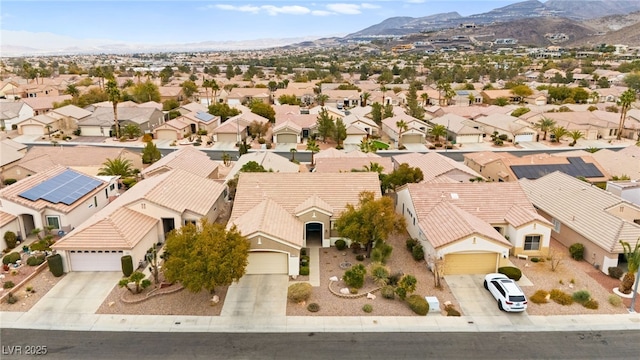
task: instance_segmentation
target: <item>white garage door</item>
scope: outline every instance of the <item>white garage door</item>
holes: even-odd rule
[[[286,253],[268,252],[249,252],[248,263],[246,270],[246,274],[250,275],[253,274],[288,274],[288,256]]]
[[[529,142],[534,141],[534,134],[519,134],[515,136],[515,142]]]
[[[277,143],[296,143],[297,141],[297,136],[294,134],[278,134],[277,137]]]
[[[123,255],[123,251],[97,251],[70,251],[69,253],[70,257],[71,271],[121,271],[121,258]]]
[[[177,132],[174,130],[157,130],[156,133],[156,137],[157,139],[170,140],[177,140]]]
[[[44,135],[44,129],[42,126],[38,125],[25,125],[21,127],[22,131],[22,134],[27,135]]]
[[[422,135],[418,134],[407,134],[402,136],[402,143],[404,144],[415,143],[417,144],[422,143],[423,137]]]

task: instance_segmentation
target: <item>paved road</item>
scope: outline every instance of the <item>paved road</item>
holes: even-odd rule
[[[321,359],[524,359],[637,359],[640,331],[591,332],[479,333],[242,333],[160,333],[138,332],[86,332],[2,329],[0,333],[2,341],[2,351],[1,356],[2,360],[33,358],[38,357],[25,355],[28,346],[47,346],[47,354],[40,358],[53,359],[154,359],[303,359],[308,360]],[[23,351],[21,356],[9,355],[10,351],[19,350]]]

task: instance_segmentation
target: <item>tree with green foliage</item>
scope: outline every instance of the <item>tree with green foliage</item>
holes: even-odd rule
[[[337,145],[335,146],[338,148],[342,148],[343,141],[346,139],[347,135],[347,131],[346,126],[344,122],[341,118],[338,118],[335,123],[334,131],[332,135],[331,135],[334,140],[335,140]]]
[[[569,132],[565,127],[561,126],[554,126],[550,131],[550,132],[554,137],[554,142],[560,143],[563,137],[568,135],[570,133]]]
[[[634,72],[626,75],[624,79],[624,83],[626,84],[628,88],[633,89],[636,93],[640,93],[640,74],[639,70]]]
[[[66,88],[65,93],[72,96],[73,98],[77,98],[80,94],[80,93],[76,85],[72,84],[69,84]]]
[[[443,125],[439,124],[435,124],[429,131],[430,135],[434,137],[434,141],[438,144],[440,137],[446,137],[447,135],[447,128]]]
[[[168,281],[178,281],[188,290],[195,293],[205,289],[214,294],[216,286],[227,286],[241,278],[245,273],[249,255],[250,243],[247,238],[242,235],[235,226],[227,230],[222,224],[208,222],[205,218],[199,225],[187,224],[171,232],[167,238],[165,247],[167,255],[164,264],[164,274]]]
[[[630,244],[621,240],[619,241],[623,248],[624,252],[625,259],[627,260],[627,264],[628,270],[621,282],[619,289],[623,294],[630,294],[634,285],[636,281],[635,277],[638,270],[640,266],[640,237],[634,246],[633,251]]]
[[[299,98],[295,95],[290,95],[284,94],[278,97],[278,102],[282,105],[287,105],[285,104],[294,105],[300,105],[301,103]]]
[[[268,119],[271,123],[275,123],[275,111],[273,107],[269,104],[265,103],[261,101],[252,101],[249,107],[252,113],[256,114]]]
[[[263,166],[255,161],[249,161],[242,166],[240,170],[242,172],[268,172]]]
[[[396,126],[398,129],[398,147],[399,149],[403,148],[402,141],[402,136],[404,132],[408,130],[408,125],[404,120],[400,120],[396,122]]]
[[[380,103],[374,102],[371,106],[372,109],[370,113],[373,121],[380,126],[382,123],[383,115],[382,111],[383,107]]]
[[[510,100],[505,97],[499,97],[495,99],[494,104],[494,105],[502,107],[508,105]]]
[[[373,139],[371,139],[366,136],[364,136],[359,145],[360,152],[361,151],[365,153],[373,153],[377,152],[377,146],[374,145]]]
[[[518,117],[531,111],[530,110],[530,109],[526,107],[521,107],[516,109],[509,115],[516,117]]]
[[[208,112],[213,115],[221,117],[221,122],[225,122],[228,118],[239,115],[240,113],[239,109],[229,107],[229,105],[225,103],[215,103],[208,106]]]
[[[361,97],[361,106],[366,108],[368,100],[371,98],[371,93],[370,93],[366,91],[362,93],[360,97]]]
[[[198,87],[195,83],[194,81],[188,80],[184,81],[181,85],[182,91],[185,96],[188,100],[193,100],[193,95],[198,93]]]
[[[418,100],[416,86],[413,84],[411,84],[407,96],[407,101],[408,115],[421,120],[424,118],[425,113],[424,109],[420,104]]]
[[[391,104],[386,104],[383,109],[383,111],[382,118],[384,119],[389,118],[394,116],[393,105]]]
[[[310,138],[308,140],[307,138],[307,143],[306,150],[311,152],[311,164],[313,165],[315,164],[314,157],[315,153],[319,152],[320,150],[319,146],[314,139]]]
[[[162,102],[163,106],[162,110],[164,111],[168,111],[176,109],[179,107],[180,107],[180,103],[177,100],[173,99],[169,99]]]
[[[129,277],[121,279],[118,283],[119,287],[125,287],[129,291],[134,294],[138,294],[144,289],[151,285],[151,281],[145,278],[146,276],[141,272],[135,270]],[[129,285],[132,283],[136,286],[133,288]]]
[[[334,117],[330,115],[327,109],[323,107],[318,114],[316,123],[317,127],[316,129],[318,134],[322,139],[325,143],[335,132],[335,121]]]
[[[148,141],[142,151],[142,158],[143,164],[151,164],[161,159],[162,155],[160,151],[157,147],[153,142],[154,141]]]
[[[371,257],[371,251],[375,243],[383,243],[391,234],[404,231],[406,226],[404,218],[396,213],[392,199],[386,196],[376,199],[373,192],[365,191],[359,194],[359,202],[357,206],[352,204],[347,204],[346,209],[336,221],[336,228],[340,236],[347,238],[365,247],[367,253],[367,257]]]
[[[108,159],[101,165],[103,165],[98,171],[97,175],[102,176],[120,176],[123,178],[131,177],[134,173],[131,161],[129,159],[125,159],[120,157],[113,159]]]
[[[575,130],[573,131],[569,131],[567,135],[572,139],[572,143],[571,141],[570,146],[575,146],[578,140],[585,137],[584,136],[583,133],[579,130]]]
[[[383,177],[381,186],[384,192],[391,190],[395,191],[398,187],[408,183],[418,183],[424,180],[424,175],[420,168],[416,167],[415,168],[411,167],[406,163],[401,163],[398,167],[389,174]]]
[[[140,128],[137,124],[129,123],[122,128],[122,132],[123,136],[125,136],[130,139],[134,139],[141,136],[142,132]]]
[[[445,79],[441,79],[437,81],[436,86],[437,91],[438,89],[439,95],[439,105],[441,106],[445,105],[449,105],[449,102],[446,100],[452,98],[456,95],[452,95],[453,90],[450,83],[446,80]],[[445,100],[443,103],[443,99]]]
[[[626,119],[627,113],[631,105],[636,99],[636,95],[635,91],[631,89],[628,89],[622,93],[618,101],[618,104],[621,108],[621,114],[618,127],[616,139],[621,141],[622,133],[624,127],[624,123]]]
[[[533,94],[533,90],[528,86],[523,84],[522,85],[518,85],[513,87],[510,89],[513,94],[516,95],[521,98],[524,98]]]
[[[542,117],[537,123],[533,124],[533,127],[543,132],[543,141],[546,141],[547,135],[548,132],[552,130],[555,126],[556,125],[556,121],[550,118],[544,117]]]
[[[121,98],[121,93],[116,81],[112,79],[107,82],[106,91],[108,98],[112,103],[114,118],[115,135],[118,140],[120,137],[120,128],[118,120],[118,115],[117,110],[118,104]]]
[[[268,122],[262,122],[255,120],[249,124],[249,130],[251,134],[255,139],[255,137],[262,138],[267,133],[272,123]]]

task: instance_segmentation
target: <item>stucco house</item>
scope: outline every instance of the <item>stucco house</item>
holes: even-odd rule
[[[417,119],[405,114],[399,114],[382,120],[382,131],[388,135],[391,140],[396,141],[396,143],[407,144],[411,143],[420,144],[424,144],[428,133],[431,128],[431,126],[424,121]],[[397,123],[400,121],[404,121],[407,126],[406,130],[402,131],[398,128]],[[402,139],[399,139],[400,131],[402,134]]]
[[[185,146],[164,156],[159,160],[150,165],[140,172],[141,176],[147,178],[168,172],[175,169],[181,169],[195,174],[205,178],[214,179],[218,179],[218,172],[220,164],[218,161],[211,160],[206,153],[197,149],[192,146]]]
[[[431,123],[441,125],[447,127],[447,138],[451,138],[452,143],[459,144],[482,143],[485,135],[483,130],[484,126],[479,123],[464,117],[451,113],[438,117],[436,117],[430,120]]]
[[[192,133],[192,124],[181,120],[180,118],[176,118],[165,122],[157,127],[153,131],[153,135],[154,139],[165,140],[180,140]]]
[[[0,135],[0,188],[4,187],[4,181],[7,179],[15,179],[8,174],[8,170],[24,157],[27,152],[27,145],[15,141]]]
[[[396,155],[392,157],[394,168],[398,168],[400,164],[406,163],[410,166],[419,168],[422,172],[424,177],[422,182],[431,182],[435,180],[439,181],[458,182],[464,182],[469,183],[471,179],[475,180],[484,178],[480,174],[463,164],[436,152],[428,152],[426,153],[411,153]]]
[[[535,209],[518,183],[501,184],[495,183],[425,183],[421,184],[408,184],[397,191],[396,211],[406,219],[408,233],[424,247],[428,265],[431,269],[438,260],[444,261],[444,273],[448,275],[457,274],[483,274],[496,272],[497,268],[506,264],[509,255],[545,256],[548,252],[551,228],[551,223],[536,213]]]
[[[142,180],[133,187],[116,198],[113,202],[55,243],[52,248],[63,256],[64,271],[121,271],[120,259],[124,255],[132,255],[134,266],[144,259],[146,251],[157,244],[165,241],[167,233],[188,223],[199,224],[201,219],[205,218],[210,221],[215,221],[221,212],[226,201],[226,187],[221,183],[181,169],[177,169]]]
[[[334,228],[334,222],[345,209],[347,204],[357,204],[362,191],[374,192],[376,198],[380,197],[380,186],[377,173],[246,173],[240,174],[235,200],[228,227],[235,226],[251,241],[249,263],[246,270],[246,274],[286,274],[293,276],[299,275],[299,265],[300,249],[312,245],[328,247],[339,238]],[[336,184],[350,184],[339,191],[336,191]]]
[[[640,207],[622,199],[618,196],[560,172],[555,172],[535,180],[519,180],[526,195],[542,216],[553,224],[551,236],[567,247],[575,243],[580,243],[585,246],[584,259],[606,274],[609,267],[614,267],[625,260],[620,240],[627,242],[633,247],[640,239]]]
[[[62,122],[58,119],[55,118],[48,115],[36,115],[32,117],[28,118],[17,123],[18,133],[21,135],[34,135],[38,136],[49,135],[54,133],[61,129]]]
[[[52,233],[67,232],[78,226],[109,203],[110,199],[117,191],[117,177],[93,177],[59,165],[52,167],[48,170],[23,179],[0,190],[0,211],[10,215],[11,219],[0,229],[0,233],[4,234],[9,229],[17,229],[16,234],[20,235],[23,239],[30,235],[34,229],[44,229],[49,225],[52,229]]]
[[[23,102],[19,101],[0,101],[0,128],[4,128],[6,130],[11,130],[12,126],[35,115],[33,109],[27,104]]]
[[[79,121],[93,114],[89,111],[78,107],[74,105],[67,105],[50,111],[47,115],[54,118],[59,120],[61,130],[74,130],[78,128]]]

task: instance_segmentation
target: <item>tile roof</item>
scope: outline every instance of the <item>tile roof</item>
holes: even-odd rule
[[[149,216],[128,208],[117,208],[115,211],[100,219],[93,217],[90,226],[85,226],[81,229],[76,229],[65,236],[51,247],[57,250],[90,250],[94,249],[105,250],[110,250],[133,249],[147,234],[158,226],[157,224],[160,220]]]
[[[4,166],[22,159],[26,155],[21,151],[27,146],[7,138],[0,140],[0,167]]]
[[[220,163],[210,159],[206,153],[191,146],[187,146],[181,148],[166,155],[156,162],[144,169],[141,173],[143,176],[147,176],[152,173],[162,169],[170,170],[175,169],[181,169],[197,175],[204,178],[209,177],[218,167]]]
[[[51,111],[61,115],[71,117],[77,119],[81,119],[85,117],[89,116],[93,113],[91,112],[86,110],[78,107],[74,105],[69,105],[62,107],[53,110]]]
[[[233,178],[236,174],[240,173],[240,170],[247,162],[254,161],[265,168],[265,170],[280,173],[296,173],[300,171],[300,166],[290,161],[289,159],[270,151],[258,151],[254,152],[250,152],[241,156],[236,162],[226,177],[227,181]]]
[[[19,162],[20,166],[28,170],[35,172],[43,171],[55,165],[62,165],[70,167],[88,167],[101,168],[108,159],[115,159],[119,157],[128,158],[139,158],[139,161],[131,160],[134,167],[142,165],[140,155],[124,148],[93,146],[62,146],[58,147],[38,146],[33,146]]]
[[[242,234],[246,236],[257,233],[262,233],[298,246],[302,248],[304,236],[304,224],[293,215],[272,199],[268,198],[263,200],[257,205],[241,215],[233,221],[229,221],[228,228],[235,225]]]
[[[424,179],[423,181],[430,181],[441,176],[445,176],[449,173],[457,171],[467,174],[471,178],[482,177],[482,176],[469,167],[450,158],[435,152],[429,152],[425,153],[411,153],[393,156],[393,160],[397,164],[407,163],[411,167],[419,167],[423,173]]]
[[[640,180],[640,146],[631,145],[619,151],[615,151],[608,149],[602,149],[594,153],[589,155],[593,158],[612,176],[619,176],[626,175],[635,180]]]
[[[380,158],[381,156],[375,153],[365,153],[359,150],[355,150],[350,152],[346,152],[341,150],[339,150],[332,147],[321,151],[315,154],[315,159],[326,158],[337,158],[346,157],[350,158],[352,157],[373,158]]]
[[[538,208],[561,222],[562,226],[566,226],[585,237],[598,246],[609,252],[623,252],[618,240],[626,241],[634,245],[640,237],[640,225],[636,224],[613,215],[606,210],[624,203],[627,206],[637,207],[606,191],[560,172],[554,172],[536,180],[523,179],[519,181],[530,201]]]
[[[464,154],[464,158],[467,159],[467,158],[483,166],[495,161],[508,158],[515,158],[516,156],[510,153],[506,152],[483,151],[481,152],[476,152],[472,153]]]
[[[53,103],[60,103],[66,100],[72,99],[72,95],[60,95],[58,96],[49,96],[30,98],[25,98],[21,100],[35,110],[48,109],[53,109]]]
[[[377,173],[366,173],[241,173],[238,182],[236,195],[230,221],[232,221],[253,208],[264,200],[269,198],[278,203],[288,212],[293,214],[300,205],[304,203],[315,194],[334,209],[333,217],[340,215],[348,203],[356,205],[359,201],[359,194],[363,191],[372,191],[377,198],[381,196],[379,179]]]
[[[321,157],[319,158],[315,157],[315,168],[314,172],[321,173],[351,172],[352,169],[354,169],[362,171],[365,166],[370,166],[371,163],[376,163],[380,165],[384,168],[383,173],[387,174],[393,171],[393,165],[390,157],[371,158],[369,157],[337,157],[333,158],[329,157]]]
[[[81,174],[79,172],[61,165],[55,165],[47,170],[34,174],[0,190],[0,197],[17,204],[39,211],[47,208],[64,213],[68,213],[90,198],[103,191],[108,184],[100,179],[95,177],[101,184],[97,188],[83,196],[73,203],[69,205],[62,203],[52,203],[43,199],[32,201],[18,195],[32,188],[45,181],[58,175],[67,170],[76,173]]]
[[[11,222],[17,218],[17,216],[0,210],[0,227],[4,226]]]
[[[483,132],[474,127],[483,127],[483,125],[467,118],[455,114],[449,113],[451,114],[446,114],[440,117],[436,117],[430,120],[432,123],[442,125],[446,127],[450,131],[458,135],[462,135],[483,134]]]

